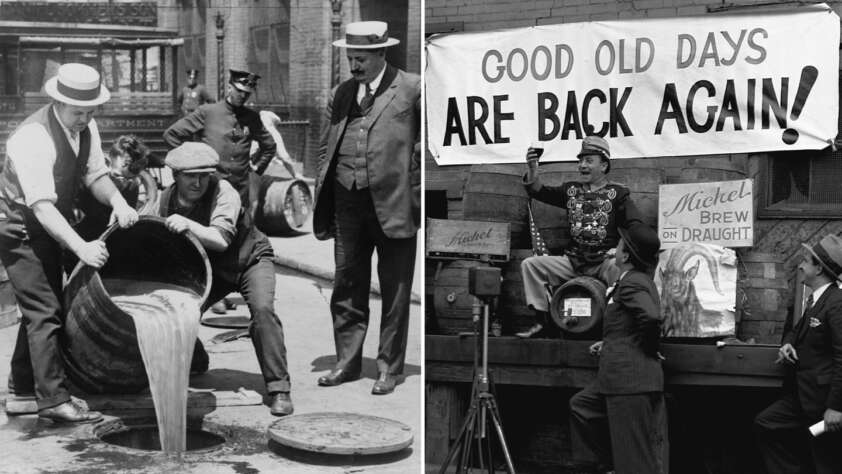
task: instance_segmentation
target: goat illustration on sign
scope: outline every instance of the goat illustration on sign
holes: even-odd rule
[[[661,253],[655,277],[655,282],[659,289],[661,301],[661,314],[663,319],[662,332],[663,337],[709,337],[735,335],[736,268],[735,264],[736,256],[732,250],[714,245],[698,243],[689,243],[680,245]]]

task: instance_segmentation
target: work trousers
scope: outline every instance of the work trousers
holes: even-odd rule
[[[270,258],[262,258],[240,274],[237,281],[227,281],[214,273],[210,294],[203,307],[202,312],[231,292],[239,292],[243,297],[250,312],[251,318],[249,332],[268,393],[281,392],[290,392],[291,384],[287,361],[283,327],[281,321],[274,310],[275,290],[275,266]],[[207,357],[201,347],[201,343],[197,342],[197,349],[194,353],[194,357]]]
[[[526,304],[537,311],[549,312],[549,301],[547,289],[547,285],[554,286],[560,285],[579,276],[591,276],[601,280],[608,285],[613,284],[620,275],[619,269],[615,266],[615,258],[607,258],[599,264],[575,268],[568,257],[564,256],[535,256],[526,258],[521,264],[521,266]]]
[[[362,349],[369,322],[369,300],[372,253],[376,249],[378,257],[377,269],[382,299],[379,348],[376,363],[379,372],[398,375],[403,373],[408,333],[410,301],[416,249],[416,237],[397,239],[386,237],[377,218],[369,189],[354,189],[349,191],[336,181],[334,187],[336,232],[334,249],[335,259],[335,279],[331,302],[331,308],[337,357],[336,368],[358,375],[362,367]]]
[[[820,420],[808,420],[795,396],[787,395],[774,403],[757,415],[754,425],[758,446],[769,474],[837,474],[842,472],[842,432],[827,433],[814,437],[808,432],[808,426]]]
[[[62,287],[63,279],[61,246],[47,234],[27,235],[23,225],[1,221],[0,226],[0,259],[8,274],[22,317],[12,358],[8,384],[10,392],[18,394],[35,394],[39,410],[59,405],[69,400],[70,396],[66,384],[66,375],[60,351],[60,333],[63,322]]]
[[[590,448],[604,467],[612,468],[616,474],[669,474],[669,446],[667,428],[667,412],[663,392],[653,392],[618,395],[607,395],[598,393],[592,384],[574,395],[570,401],[572,423],[571,427]]]

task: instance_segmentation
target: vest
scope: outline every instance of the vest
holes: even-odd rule
[[[213,274],[227,283],[235,284],[243,271],[263,257],[272,257],[274,252],[266,236],[253,225],[249,212],[242,208],[236,224],[234,237],[227,249],[221,252],[207,251]],[[219,178],[211,174],[208,189],[195,205],[188,212],[178,211],[177,196],[174,184],[163,191],[160,202],[159,213],[163,218],[176,213],[208,227],[213,210],[213,204],[219,188]]]
[[[90,149],[91,135],[89,129],[85,128],[80,134],[80,144],[78,158],[64,133],[61,125],[52,110],[52,105],[47,105],[26,118],[12,134],[16,133],[22,126],[33,123],[38,123],[44,126],[51,138],[56,150],[56,159],[53,169],[53,176],[57,198],[54,206],[69,223],[75,221],[74,211],[78,192],[83,186],[83,178],[86,173]],[[10,222],[23,224],[30,235],[46,233],[31,209],[25,203],[24,196],[13,162],[7,156],[0,177],[0,211],[5,212]]]

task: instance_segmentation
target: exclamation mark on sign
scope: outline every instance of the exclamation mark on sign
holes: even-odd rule
[[[805,66],[802,70],[799,86],[793,105],[790,116],[793,121],[797,120],[809,95],[818,75],[818,70],[812,66]],[[795,143],[799,137],[798,131],[792,128],[788,128],[783,132],[782,139],[784,143],[790,145]]]

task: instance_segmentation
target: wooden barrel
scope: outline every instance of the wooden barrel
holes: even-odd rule
[[[435,313],[435,326],[439,333],[449,335],[473,331],[473,318],[472,311],[475,298],[468,291],[468,269],[484,265],[481,261],[455,260],[445,264],[434,278],[433,287],[433,302]]]
[[[742,340],[754,339],[756,343],[780,344],[784,326],[793,296],[783,257],[773,253],[746,251],[740,251],[738,255],[739,261],[738,270],[736,311],[737,325],[737,337]]]
[[[465,187],[463,202],[463,214],[465,220],[472,220],[510,223],[511,248],[531,248],[531,243],[528,222],[528,214],[527,207],[528,197],[522,182],[522,177],[525,165],[480,165],[472,166]]]
[[[313,205],[313,198],[309,187],[303,180],[268,176],[262,176],[260,182],[255,220],[256,224],[261,231],[270,236],[282,236],[301,231],[312,211]]]
[[[0,328],[8,327],[18,323],[21,315],[16,300],[12,286],[4,267],[0,264]]]
[[[75,385],[89,393],[135,393],[147,387],[148,381],[138,343],[133,319],[114,304],[103,283],[103,278],[165,283],[186,288],[201,296],[202,303],[206,300],[211,286],[211,270],[207,256],[200,242],[191,233],[175,234],[167,229],[163,218],[142,215],[137,224],[127,229],[112,226],[102,236],[110,255],[107,263],[99,270],[79,264],[73,272],[64,291],[67,314],[61,335],[63,356],[68,376]]]
[[[585,276],[581,276],[570,280],[558,288],[553,294],[550,306],[550,313],[553,320],[560,329],[566,333],[576,335],[591,334],[601,329],[601,325],[606,305],[606,285],[596,278]]]

